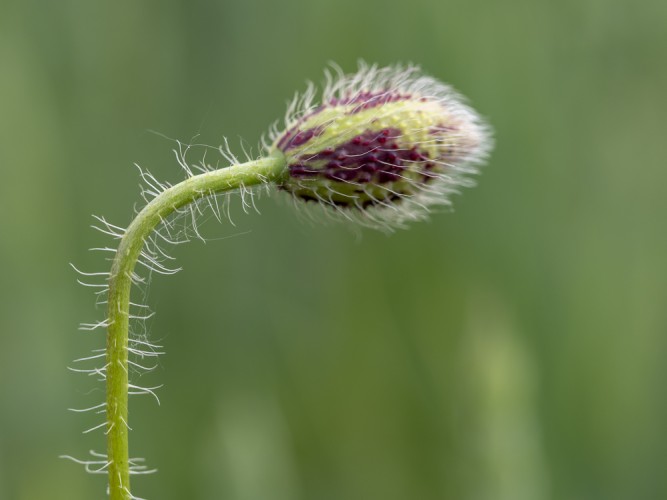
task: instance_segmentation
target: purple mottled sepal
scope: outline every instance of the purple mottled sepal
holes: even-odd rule
[[[390,228],[403,226],[407,221],[424,218],[432,205],[450,204],[449,195],[462,186],[471,185],[469,177],[488,155],[491,145],[489,129],[475,112],[449,87],[430,77],[422,75],[417,68],[379,68],[362,65],[357,73],[350,75],[327,75],[328,82],[320,104],[313,104],[313,89],[295,99],[287,115],[285,131],[273,131],[270,151],[283,153],[289,166],[280,188],[298,198],[331,207],[347,218],[353,218],[367,225]]]

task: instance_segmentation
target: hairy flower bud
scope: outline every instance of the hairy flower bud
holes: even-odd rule
[[[313,104],[315,92],[312,84],[304,95],[296,96],[288,111],[284,132],[272,131],[270,153],[283,152],[289,169],[279,188],[305,201],[314,201],[333,208],[342,215],[355,219],[366,225],[390,228],[403,226],[406,221],[425,218],[431,205],[450,203],[449,195],[459,187],[472,184],[467,178],[486,157],[491,147],[489,129],[475,112],[463,103],[463,99],[448,86],[422,74],[417,67],[395,67],[379,68],[361,64],[358,73],[348,75],[327,73],[327,82],[320,105]]]

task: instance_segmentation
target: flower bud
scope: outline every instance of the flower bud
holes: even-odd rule
[[[290,107],[283,132],[274,131],[271,135],[273,142],[269,149],[270,153],[283,152],[289,167],[279,188],[302,200],[316,202],[332,208],[346,217],[355,219],[366,225],[388,228],[401,227],[408,221],[424,218],[432,205],[449,204],[449,195],[459,187],[472,184],[466,176],[476,172],[476,166],[484,160],[491,147],[489,129],[475,112],[463,103],[463,99],[448,86],[420,73],[417,67],[395,67],[379,68],[361,64],[358,73],[349,75],[326,73],[328,82],[319,105],[312,104],[314,93],[312,85],[303,96],[297,96]]]

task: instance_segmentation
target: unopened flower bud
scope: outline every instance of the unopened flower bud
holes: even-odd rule
[[[346,217],[357,219],[363,224],[388,228],[401,227],[406,221],[424,218],[433,204],[450,204],[449,195],[462,186],[471,185],[468,177],[485,158],[491,146],[489,129],[475,112],[464,103],[462,98],[448,86],[420,73],[417,67],[369,67],[362,64],[356,74],[327,76],[328,82],[319,105],[313,104],[313,87],[293,101],[287,116],[284,131],[271,133],[270,153],[282,152],[286,157],[288,169],[280,188],[305,201],[312,201],[332,207]]]

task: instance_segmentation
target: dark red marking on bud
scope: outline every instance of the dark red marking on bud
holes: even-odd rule
[[[330,99],[328,104],[332,106],[341,106],[354,105],[354,108],[347,113],[353,114],[375,107],[380,106],[384,104],[406,100],[415,98],[409,94],[402,94],[389,90],[375,92],[365,91],[353,95]]]
[[[421,176],[422,180],[426,183],[431,181],[437,177],[437,173],[433,171],[437,168],[437,164],[431,161],[427,161],[422,167]]]
[[[316,169],[310,168],[303,164],[294,164],[289,166],[290,175],[294,177],[313,177],[319,175],[320,171]]]
[[[428,153],[419,151],[415,145],[410,150],[400,146],[396,141],[403,135],[400,129],[386,128],[378,131],[367,131],[334,148],[328,148],[312,155],[301,155],[294,164],[289,166],[289,174],[292,179],[307,181],[312,187],[312,191],[299,182],[293,185],[288,181],[280,188],[290,191],[295,195],[309,202],[315,199],[341,207],[366,207],[372,205],[396,201],[401,196],[394,194],[396,184],[409,177],[418,182],[429,182],[436,174],[432,171],[436,164],[428,161],[429,157]],[[329,183],[332,195],[324,197],[317,193],[319,188],[316,181],[318,177]],[[364,186],[373,186],[386,185],[388,193],[378,199],[378,194],[370,195]],[[416,178],[405,173],[409,169],[420,175]],[[414,164],[422,162],[429,162],[420,168]],[[339,188],[334,187],[336,183],[342,184]]]
[[[280,140],[277,145],[278,148],[285,152],[289,150],[303,145],[321,133],[324,127],[320,126],[318,127],[314,127],[306,130],[302,130],[295,133],[296,128],[291,129],[286,132]]]
[[[416,151],[416,148],[413,148],[408,152],[407,157],[410,161],[419,161],[423,159],[422,155]]]

